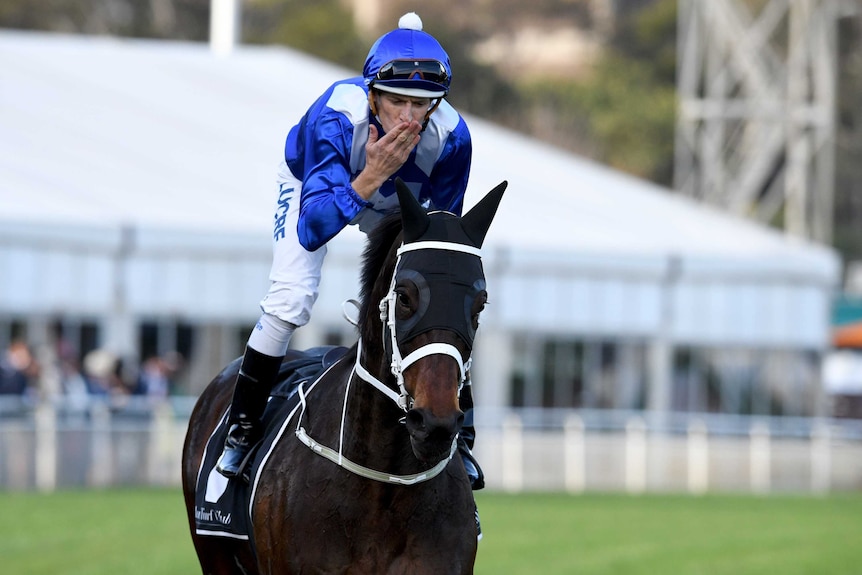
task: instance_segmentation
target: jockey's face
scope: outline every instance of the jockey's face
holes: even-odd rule
[[[415,121],[421,124],[424,122],[426,114],[430,108],[432,103],[429,98],[421,98],[377,91],[375,90],[374,95],[377,111],[377,115],[384,131],[387,133],[403,122]]]

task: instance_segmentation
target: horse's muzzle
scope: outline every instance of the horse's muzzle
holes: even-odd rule
[[[435,463],[449,454],[454,437],[460,430],[464,421],[464,413],[459,410],[454,412],[448,417],[438,417],[434,415],[427,409],[415,408],[407,412],[405,422],[410,437],[414,455],[422,462]]]

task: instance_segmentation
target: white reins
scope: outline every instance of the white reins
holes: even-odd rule
[[[297,419],[295,434],[298,439],[315,453],[329,460],[339,466],[359,476],[381,482],[402,485],[411,485],[429,480],[435,477],[444,470],[453,457],[457,450],[457,435],[453,440],[448,455],[431,468],[415,474],[399,475],[379,471],[357,464],[343,455],[344,433],[346,425],[347,403],[350,386],[353,380],[352,373],[345,388],[339,437],[339,443],[337,451],[318,442],[309,436],[302,424],[302,420],[307,406],[304,384],[299,386],[298,393],[301,410]],[[384,385],[362,368],[362,371],[366,373],[375,387],[397,401],[398,397],[394,391]],[[355,367],[361,367],[358,359],[361,353],[361,341],[360,339]],[[316,385],[317,380],[312,386]]]

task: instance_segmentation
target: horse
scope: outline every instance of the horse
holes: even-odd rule
[[[313,383],[300,386],[296,420],[261,460],[250,486],[248,540],[198,535],[195,528],[195,486],[206,444],[230,403],[239,362],[230,363],[205,389],[192,412],[183,451],[182,484],[193,542],[203,573],[217,575],[326,573],[335,574],[472,574],[476,556],[478,529],[471,487],[461,458],[453,457],[464,416],[459,405],[459,390],[469,376],[473,340],[487,296],[479,251],[507,184],[503,181],[462,217],[443,211],[426,212],[400,180],[395,181],[401,213],[385,218],[370,234],[363,254],[357,342]],[[284,361],[297,357],[292,350]]]

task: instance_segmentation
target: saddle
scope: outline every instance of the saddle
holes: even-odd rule
[[[347,348],[339,346],[322,346],[295,353],[295,358],[283,362],[262,418],[263,428],[262,439],[253,447],[254,453],[241,478],[230,480],[216,471],[215,467],[222,450],[228,429],[226,411],[207,442],[198,474],[195,492],[195,525],[197,534],[248,540],[250,527],[249,520],[249,507],[250,485],[260,466],[262,453],[266,453],[277,439],[277,434],[298,403],[297,390],[301,384],[315,380],[348,352]],[[240,358],[233,363],[241,362]]]

